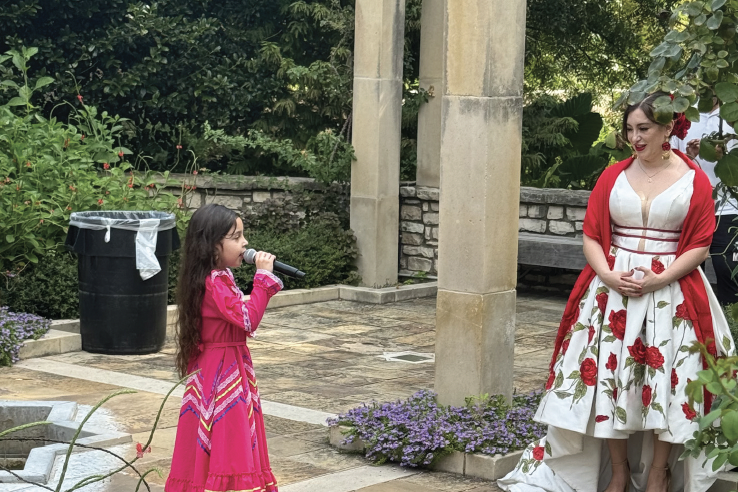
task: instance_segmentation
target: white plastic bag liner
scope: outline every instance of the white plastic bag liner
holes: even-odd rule
[[[113,228],[136,231],[136,266],[143,280],[147,280],[161,271],[161,267],[155,254],[157,242],[158,232],[176,227],[176,220],[175,215],[163,212],[141,211],[104,211],[102,212],[76,212],[71,214],[70,225],[83,229],[100,230],[106,229],[105,242],[110,242],[110,229]]]
[[[161,271],[160,265],[155,255],[156,246],[158,233],[159,219],[142,219],[136,237],[136,265],[142,279],[146,280],[152,277]]]

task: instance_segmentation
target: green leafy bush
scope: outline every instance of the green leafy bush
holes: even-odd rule
[[[339,222],[336,218],[323,217],[300,228],[286,231],[280,231],[273,229],[266,229],[247,231],[246,236],[252,248],[271,252],[281,261],[295,266],[307,273],[303,279],[284,278],[285,289],[316,287],[333,284],[356,284],[360,278],[355,270],[354,262],[358,255],[353,232],[342,229]],[[235,277],[241,286],[253,279],[253,268],[233,270]]]
[[[680,459],[690,456],[699,459],[706,455],[705,464],[715,472],[728,462],[733,467],[738,466],[738,386],[735,374],[738,369],[738,357],[734,356],[714,358],[704,345],[695,342],[690,352],[700,352],[707,362],[707,368],[697,373],[698,378],[687,384],[686,392],[690,401],[682,405],[686,416],[699,423],[699,429],[693,433],[693,438],[687,441]],[[711,406],[705,409],[705,415],[701,416],[694,409],[694,402],[704,403],[705,390],[715,396]],[[726,337],[722,340],[726,350],[732,350],[730,342]],[[708,465],[708,460],[713,459],[712,463]]]
[[[24,270],[17,274],[7,274],[5,280],[0,283],[0,305],[8,306],[11,311],[31,313],[52,319],[75,319],[79,317],[78,278],[76,255],[66,252],[52,252],[45,256],[43,261],[36,265],[30,265]]]
[[[629,155],[629,149],[620,141],[616,139],[616,132],[611,133],[606,140],[595,145],[603,128],[603,121],[601,115],[592,111],[592,94],[582,93],[563,102],[544,94],[525,106],[523,113],[523,138],[521,172],[521,183],[528,186],[574,188],[591,188],[599,175],[613,157],[617,160],[623,159]]]
[[[36,52],[35,47],[11,52],[0,59],[0,64],[9,61],[25,76],[21,85],[6,79],[0,84],[18,93],[0,108],[0,272],[17,274],[50,252],[59,250],[65,239],[70,214],[75,211],[104,210],[164,210],[176,213],[182,218],[176,196],[161,191],[169,176],[149,171],[133,174],[132,165],[123,158],[131,151],[118,144],[124,120],[83,104],[72,112],[69,123],[42,117],[33,105],[34,95],[48,80],[42,76],[33,83],[28,79],[28,62]]]

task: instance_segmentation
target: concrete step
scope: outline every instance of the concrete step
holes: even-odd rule
[[[52,328],[41,338],[37,340],[31,340],[25,341],[24,345],[21,349],[19,355],[20,359],[26,359],[51,355],[54,355],[81,350],[81,334]]]

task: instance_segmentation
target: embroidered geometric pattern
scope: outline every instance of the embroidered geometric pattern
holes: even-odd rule
[[[198,443],[203,451],[210,455],[211,445],[210,437],[212,433],[213,426],[238,404],[246,404],[252,439],[252,448],[256,446],[256,425],[254,417],[254,411],[261,413],[260,397],[254,371],[250,359],[244,355],[243,360],[248,382],[245,392],[243,379],[240,375],[237,364],[233,362],[227,369],[223,370],[222,361],[218,368],[216,376],[213,382],[209,397],[205,397],[203,376],[199,372],[191,376],[188,380],[182,402],[182,408],[180,418],[188,412],[192,412],[199,420],[198,437]]]
[[[232,292],[241,298],[243,298],[244,294],[236,284],[235,279],[230,269],[227,268],[223,270],[213,270],[211,273],[211,281],[214,281],[216,277],[223,276],[230,280],[226,282],[230,288]],[[248,337],[254,338],[254,332],[250,318],[248,314],[246,302],[242,303],[242,310],[245,330]]]

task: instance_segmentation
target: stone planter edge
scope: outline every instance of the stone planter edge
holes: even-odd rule
[[[523,454],[523,449],[504,455],[497,455],[493,456],[455,451],[438,460],[431,468],[431,470],[451,473],[488,480],[496,480],[502,478],[514,469]],[[365,445],[360,439],[356,439],[350,444],[342,444],[343,439],[350,427],[338,425],[334,425],[329,428],[329,440],[331,445],[342,451],[358,453],[365,451]]]

